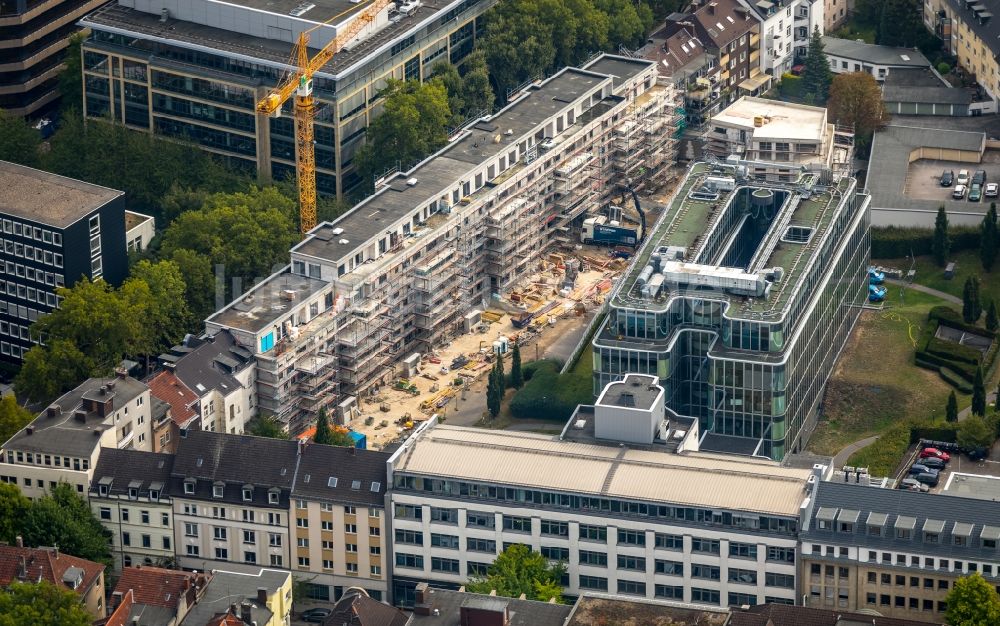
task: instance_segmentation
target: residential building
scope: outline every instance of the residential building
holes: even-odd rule
[[[823,465],[811,470],[786,468],[768,460],[710,455],[697,452],[673,453],[662,443],[638,445],[596,439],[592,422],[578,414],[570,420],[560,437],[447,426],[433,418],[420,425],[389,461],[392,505],[393,599],[397,605],[414,606],[416,586],[422,582],[455,590],[471,576],[483,575],[496,556],[511,544],[522,543],[552,560],[566,562],[565,594],[572,596],[593,592],[719,607],[766,602],[794,603],[796,596],[796,551],[800,509],[809,501],[811,486],[826,472]]]
[[[134,605],[134,595],[132,591],[128,591],[122,595],[114,597],[114,600],[118,602],[117,606],[109,603],[109,613],[102,626],[144,626],[141,621],[137,624],[130,618]]]
[[[930,63],[919,50],[871,44],[847,39],[826,36],[822,38],[825,54],[829,62],[831,71],[835,74],[859,72],[869,73],[880,82],[884,81],[894,69],[930,68]]]
[[[802,526],[800,572],[805,606],[852,611],[876,611],[884,616],[941,624],[945,619],[946,599],[956,580],[976,571],[992,584],[1000,588],[1000,522],[1000,503],[989,500],[868,487],[849,483],[825,482],[819,486],[817,495]]]
[[[791,71],[793,65],[806,56],[810,37],[814,30],[818,30],[821,34],[825,32],[825,0],[744,0],[745,4],[753,11],[761,22],[760,31],[762,42],[759,52],[759,62],[761,73],[779,79],[785,73]]]
[[[599,626],[603,624],[634,624],[668,626],[723,626],[729,612],[728,609],[709,607],[694,608],[677,602],[629,598],[613,595],[588,593],[577,599],[564,626]]]
[[[921,626],[926,622],[882,616],[878,611],[849,613],[842,610],[833,610],[778,604],[767,604],[750,607],[731,608],[732,612],[725,626],[859,626]]]
[[[504,626],[564,626],[574,607],[567,605],[471,593],[467,593],[462,589],[456,591],[432,588],[426,583],[419,583],[414,590],[413,614],[406,626],[426,626],[430,625],[449,626],[498,624]]]
[[[193,406],[199,416],[199,427],[203,430],[234,434],[243,434],[247,423],[256,412],[255,380],[256,376],[255,360],[249,346],[241,345],[231,333],[221,332],[202,338],[189,336],[182,345],[172,348],[171,352],[160,356],[160,360],[166,370],[171,373],[190,391],[197,395],[198,399]]]
[[[988,101],[989,106],[981,108],[982,113],[996,113],[998,100],[1000,96],[1000,23],[995,16],[1000,12],[1000,0],[982,0],[974,3],[963,0],[925,0],[923,4],[923,14],[925,25],[943,41],[945,49],[958,59],[958,65],[974,78],[980,89],[980,96]]]
[[[332,609],[333,613],[323,623],[330,626],[341,626],[345,625],[354,626],[410,626],[414,623],[411,615],[386,603],[372,599],[363,589],[353,587],[348,589]],[[450,626],[439,621],[439,626]]]
[[[203,589],[197,602],[179,622],[179,626],[198,626],[227,623],[223,621],[214,621],[227,616],[238,617],[244,626],[255,624],[259,626],[286,626],[290,624],[292,605],[292,576],[288,571],[259,568],[251,572],[213,571],[212,576]]]
[[[126,251],[129,253],[137,253],[146,250],[152,240],[155,236],[155,217],[132,211],[125,211],[125,231]]]
[[[111,547],[115,571],[119,572],[134,565],[170,565],[174,559],[174,532],[171,500],[167,489],[174,458],[170,455],[134,450],[107,449],[102,452],[93,474],[93,480],[88,492],[91,510],[111,534]]]
[[[205,589],[212,577],[211,573],[188,572],[140,565],[135,567],[128,567],[123,570],[109,601],[113,616],[124,613],[123,626],[177,626],[195,604],[201,599]]]
[[[4,278],[0,301],[0,360],[19,364],[24,353],[41,340],[28,334],[31,323],[58,306],[57,287],[70,287],[83,277],[93,280],[100,278],[117,285],[127,274],[127,264],[124,234],[124,196],[121,192],[0,160],[0,216]],[[60,51],[60,44],[68,34],[64,33],[48,45]],[[3,91],[3,75],[0,71],[0,95]],[[15,55],[22,53],[20,48],[9,52]],[[61,12],[63,4],[51,11]],[[69,21],[70,32],[76,27]]]
[[[256,398],[258,407],[273,414],[296,434],[311,425],[322,407],[342,421],[360,394],[395,377],[393,365],[414,352],[426,352],[467,331],[465,317],[495,294],[509,290],[558,241],[568,241],[588,214],[596,213],[620,182],[630,178],[636,189],[674,158],[672,85],[660,83],[655,62],[603,54],[582,69],[566,68],[545,81],[529,86],[497,114],[475,121],[445,147],[409,171],[388,177],[373,195],[333,222],[318,225],[290,253],[291,263],[206,320],[206,332],[210,337],[226,331],[256,359]]]
[[[658,70],[662,80],[673,86],[675,107],[684,112],[679,130],[683,130],[687,125],[700,126],[717,108],[717,102],[721,91],[712,87],[718,83],[719,68],[716,58],[706,50],[697,36],[692,22],[679,14],[667,20],[664,26],[649,36],[647,44],[637,51],[637,56],[659,63]]]
[[[705,136],[705,151],[723,159],[736,154],[742,159],[759,162],[764,167],[755,167],[755,176],[763,175],[768,180],[791,181],[803,166],[814,170],[833,169],[843,172],[850,170],[853,154],[853,134],[830,123],[825,108],[744,96],[714,117]]]
[[[104,565],[62,553],[55,547],[26,548],[18,536],[16,545],[0,544],[0,589],[16,582],[38,583],[44,581],[61,588],[68,588],[80,596],[80,601],[86,611],[96,619],[105,618],[104,593]]]
[[[71,36],[79,30],[76,22],[88,12],[98,8],[105,0],[74,0],[55,2],[30,2],[26,0],[13,0],[0,4],[0,47],[4,52],[0,59],[0,108],[14,116],[27,116],[39,113],[50,106],[59,96],[59,74],[65,68],[64,60]]]
[[[699,421],[700,448],[779,459],[803,448],[818,414],[825,382],[857,319],[868,288],[866,273],[869,257],[869,196],[860,191],[854,179],[826,168],[799,167],[778,175],[779,181],[763,180],[776,164],[733,157],[724,163],[694,163],[609,299],[609,316],[593,337],[595,393],[628,373],[654,374],[665,389],[668,417],[683,416]]]
[[[366,5],[342,1],[315,4],[290,0],[268,5],[247,1],[227,3],[210,0],[168,3],[121,0],[106,5],[80,21],[91,31],[83,51],[84,115],[94,118],[108,115],[130,127],[194,141],[232,164],[278,180],[295,175],[295,139],[290,101],[281,118],[258,117],[254,106],[293,66],[294,45],[301,32],[308,31],[310,56],[359,17]],[[317,186],[320,193],[340,195],[361,183],[353,165],[354,155],[364,141],[366,127],[382,108],[379,93],[390,79],[426,79],[435,63],[443,60],[458,64],[472,51],[478,17],[493,5],[495,0],[434,0],[390,4],[314,76]]]
[[[853,13],[856,0],[824,0],[824,27],[821,32],[826,33],[831,33],[842,26],[850,17]]]
[[[59,398],[29,424],[14,435],[0,447],[0,480],[19,486],[23,494],[30,498],[40,497],[59,482],[69,483],[82,495],[90,489],[98,460],[103,448],[152,451],[152,424],[149,388],[141,382],[120,373],[113,378],[92,378]]]
[[[385,511],[388,487],[386,463],[391,455],[387,453],[307,443],[303,442],[298,447],[299,454],[288,513],[289,532],[296,545],[288,568],[307,576],[304,597],[315,600],[332,601],[340,599],[347,588],[359,589],[375,601],[388,600],[390,528]]]
[[[194,430],[183,436],[176,451],[169,490],[173,506],[176,557],[179,567],[201,571],[224,567],[237,571],[258,571],[261,565],[276,568],[289,568],[289,535],[288,516],[291,489],[298,459],[295,442]]]
[[[882,87],[882,96],[886,111],[891,115],[926,115],[964,117],[971,115],[974,96],[970,90],[959,87],[953,87],[932,68],[896,68],[887,75]]]
[[[163,370],[147,381],[151,395],[154,399],[167,404],[168,410],[163,412],[159,420],[154,420],[153,443],[153,452],[175,453],[181,432],[201,427],[198,411],[200,404],[199,397],[180,380],[173,371]]]

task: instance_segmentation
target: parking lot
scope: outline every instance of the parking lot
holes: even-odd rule
[[[988,457],[980,461],[972,461],[963,453],[951,453],[950,461],[946,465],[939,473],[939,482],[937,486],[930,489],[930,493],[941,493],[948,483],[952,473],[960,473],[1000,477],[1000,440],[992,448]],[[898,468],[895,478],[899,479],[907,477],[909,468],[916,460],[924,446],[917,444],[910,447],[904,460]]]
[[[955,184],[950,187],[941,187],[940,182],[943,170],[953,170],[956,179],[960,170],[964,169],[969,170],[970,178],[975,171],[981,169],[986,171],[986,182],[1000,183],[1000,152],[994,151],[987,151],[984,155],[983,163],[975,164],[947,161],[922,159],[912,162],[907,171],[907,178],[904,190],[905,195],[916,199],[942,201],[947,200],[953,200],[952,195]],[[983,201],[988,202],[996,199],[988,199],[984,197]]]

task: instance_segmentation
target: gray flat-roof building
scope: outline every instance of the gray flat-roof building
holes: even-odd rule
[[[871,44],[853,40],[824,36],[822,40],[825,54],[830,64],[831,71],[836,74],[841,73],[864,72],[869,73],[879,81],[885,80],[897,68],[923,68],[930,67],[930,63],[919,50]]]
[[[182,1],[119,0],[108,4],[80,21],[92,31],[84,44],[84,113],[93,119],[108,116],[131,127],[195,142],[237,166],[279,179],[295,176],[293,120],[290,114],[274,120],[257,116],[253,105],[274,86],[288,69],[298,33],[309,29],[309,54],[313,54],[356,19],[366,3],[343,0],[294,0]],[[426,79],[437,61],[461,62],[472,49],[478,19],[496,0],[413,0],[389,4],[361,34],[315,74],[317,188],[322,193],[338,195],[360,183],[352,164],[355,151],[363,142],[367,126],[380,107],[379,93],[390,79]]]
[[[858,189],[854,178],[836,176],[827,168],[792,171],[786,183],[763,180],[773,164],[733,159],[723,163],[694,163],[610,299],[609,316],[593,338],[595,391],[631,372],[655,376],[665,391],[666,414],[698,419],[702,450],[718,445],[724,450],[779,459],[804,448],[806,435],[817,416],[825,383],[867,297],[866,267],[869,259],[869,196]]]

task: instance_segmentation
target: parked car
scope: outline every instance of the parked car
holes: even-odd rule
[[[920,463],[914,463],[909,470],[909,474],[912,476],[922,473],[938,473],[938,471]]]
[[[944,170],[940,178],[940,186],[945,187],[951,187],[954,182],[954,174],[953,170]]]
[[[970,188],[968,197],[968,201],[973,202],[979,202],[982,197],[982,186],[979,184],[972,184]]]
[[[939,482],[939,475],[936,473],[922,473],[914,475],[914,479],[930,487],[936,487]]]
[[[984,188],[984,196],[988,198],[994,198],[998,197],[998,193],[1000,190],[997,183],[987,183]]]
[[[326,608],[318,608],[320,607],[306,610],[301,614],[300,619],[305,622],[310,623],[322,623],[333,613],[332,609]]]
[[[939,458],[935,457],[929,457],[921,460],[920,464],[932,470],[937,470],[939,471],[944,469],[946,465],[945,461]]]
[[[972,183],[981,185],[985,184],[986,180],[986,172],[983,170],[977,170],[973,175],[972,179]]]
[[[980,461],[986,459],[989,454],[989,449],[984,447],[978,447],[968,451],[968,456],[970,460],[975,461]]]
[[[952,194],[952,198],[960,200],[964,198],[967,190],[966,184],[957,184],[954,188]]]
[[[914,478],[904,478],[899,482],[898,487],[900,489],[924,492],[929,492],[929,487],[925,484],[918,481]]]
[[[950,455],[942,450],[932,447],[926,447],[921,451],[920,456],[921,459],[925,459],[929,457],[935,457],[940,459],[946,463],[950,461]]]
[[[956,181],[956,184],[961,185],[967,185],[969,182],[969,170],[963,169],[959,171]]]

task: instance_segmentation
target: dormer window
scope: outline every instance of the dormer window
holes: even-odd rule
[[[108,487],[107,485],[99,485],[98,489],[100,497],[101,496],[107,496],[109,492]]]
[[[130,487],[128,491],[128,495],[129,499],[134,500],[138,499],[138,494],[139,490],[137,488],[131,487]]]
[[[149,497],[151,501],[158,501],[159,497],[159,492],[160,491],[151,489],[149,492]]]
[[[224,498],[224,485],[218,484],[213,484],[213,498]]]
[[[845,533],[853,533],[856,524],[860,516],[860,512],[856,510],[844,509],[840,511],[837,519],[838,523],[838,531]]]
[[[253,491],[252,487],[244,486],[242,490],[242,500],[247,502],[252,501],[253,497]]]
[[[268,494],[268,502],[271,504],[279,504],[279,492],[271,490]]]
[[[821,507],[816,515],[817,527],[820,530],[832,530],[834,526],[833,525],[836,518],[838,509],[834,508]]]
[[[195,494],[195,485],[194,481],[184,481],[184,494]]]

